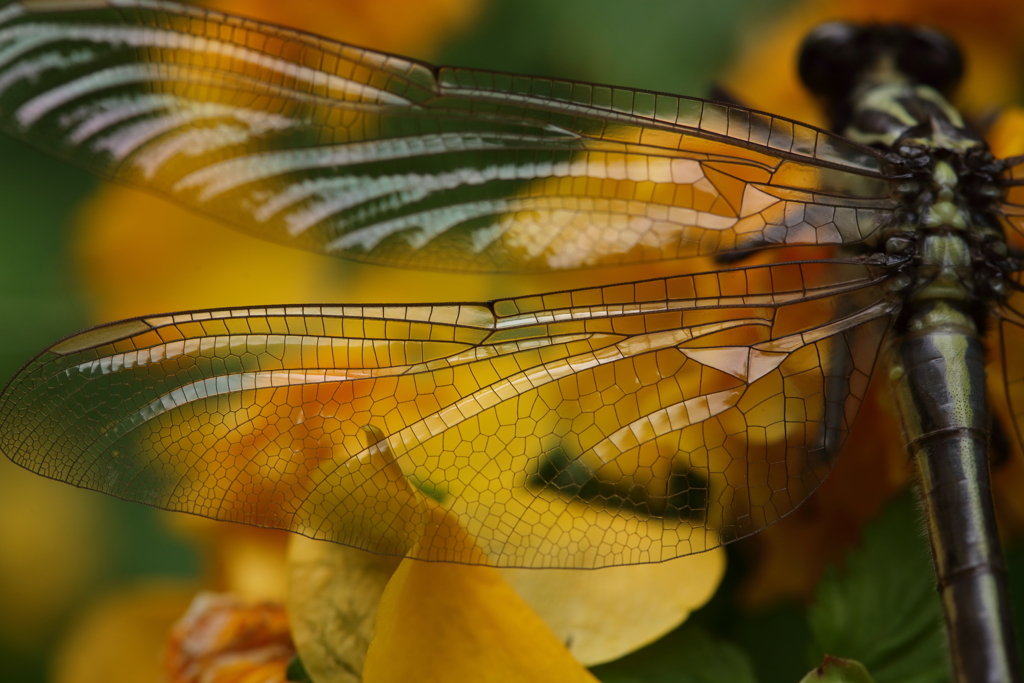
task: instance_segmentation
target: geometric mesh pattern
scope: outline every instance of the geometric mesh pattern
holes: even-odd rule
[[[60,342],[36,358],[11,382],[0,399],[0,449],[15,462],[39,474],[171,510],[292,531],[384,553],[451,561],[534,567],[592,567],[658,561],[702,551],[756,531],[790,511],[815,488],[828,471],[864,396],[878,348],[892,312],[868,266],[854,263],[778,264],[476,304],[403,307],[308,307],[206,311],[131,320],[89,330]]]
[[[284,529],[381,553],[437,560],[523,567],[594,567],[659,561],[706,550],[758,531],[794,509],[825,477],[857,414],[883,337],[899,307],[887,293],[878,259],[849,257],[860,243],[879,251],[882,229],[900,222],[903,175],[880,152],[798,122],[725,104],[619,87],[438,67],[243,19],[157,0],[13,3],[0,8],[0,129],[104,177],[156,192],[252,234],[323,253],[386,265],[469,271],[538,271],[654,262],[786,246],[813,258],[480,303],[404,306],[304,306],[201,311],[140,318],[94,328],[57,343],[32,360],[0,394],[0,451],[32,472],[123,498],[205,517]],[[1021,231],[1020,165],[1004,172],[1003,220]],[[1004,352],[1008,394],[1018,424],[1024,405],[1024,371]],[[1023,322],[1011,304],[997,308],[1004,344],[1020,336]]]

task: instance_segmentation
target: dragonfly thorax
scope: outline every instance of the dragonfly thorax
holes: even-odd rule
[[[941,33],[922,27],[829,23],[818,27],[805,40],[800,59],[800,74],[808,88],[824,99],[835,129],[851,140],[886,151],[886,159],[905,172],[906,179],[901,188],[900,206],[878,243],[893,271],[887,284],[890,294],[904,304],[905,322],[919,310],[953,306],[983,326],[989,303],[1004,298],[1008,275],[1020,267],[1009,254],[1003,229],[995,216],[995,207],[1003,194],[994,179],[1003,171],[1002,163],[994,159],[983,139],[968,124],[947,99],[963,73],[963,61],[955,44]]]
[[[960,308],[982,326],[990,302],[1002,300],[1007,292],[1008,275],[1020,267],[1008,248],[1001,225],[994,217],[992,170],[998,166],[985,147],[958,150],[914,144],[902,146],[890,157],[907,167],[909,177],[902,200],[903,208],[883,235],[884,250],[894,272],[889,281],[889,292],[911,308],[940,302]]]

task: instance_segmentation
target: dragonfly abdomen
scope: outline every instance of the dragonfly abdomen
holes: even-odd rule
[[[893,348],[893,372],[909,449],[917,463],[941,596],[945,604],[957,681],[980,680],[993,683],[1019,680],[1015,661],[1006,655],[1014,648],[1008,637],[1012,632],[1007,600],[1007,573],[1001,550],[991,539],[997,539],[988,462],[989,441],[983,348],[971,318],[938,301],[918,322],[919,328],[900,337]],[[966,672],[985,672],[985,679],[968,678]]]
[[[981,338],[990,303],[1001,299],[1006,286],[999,259],[992,259],[993,245],[1006,243],[995,221],[976,220],[990,212],[959,186],[986,182],[971,173],[967,150],[981,151],[967,136],[959,138],[949,133],[959,129],[933,121],[930,132],[935,138],[917,137],[898,151],[905,152],[910,145],[929,163],[914,174],[917,187],[905,225],[899,227],[897,239],[909,242],[892,289],[903,298],[902,314],[897,318],[890,358],[909,452],[916,460],[940,592],[944,604],[957,683],[1019,681],[1016,659],[1007,654],[1014,649],[1007,597],[1007,572],[997,536],[989,471],[989,409],[986,399],[985,353]]]
[[[987,214],[959,189],[960,176],[953,164],[965,170],[964,153],[943,148],[948,138],[929,151],[932,162],[917,175],[920,192],[909,221],[896,239],[908,241],[905,260],[895,267],[902,272],[893,281],[904,302],[890,356],[909,453],[916,459],[940,593],[945,604],[956,681],[1019,681],[1016,660],[1007,654],[1014,649],[1007,597],[1007,572],[998,539],[993,507],[989,467],[990,416],[986,398],[985,353],[981,338],[990,303],[1001,299],[1006,285],[998,259],[989,258],[995,244],[1006,244],[994,221],[977,221],[971,217]]]

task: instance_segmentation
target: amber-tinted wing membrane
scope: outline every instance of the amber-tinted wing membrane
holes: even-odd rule
[[[889,167],[876,152],[805,125],[736,107],[624,88],[432,66],[250,21],[154,0],[89,0],[85,2],[23,2],[0,8],[0,125],[4,130],[105,176],[153,190],[260,235],[313,250],[380,263],[467,270],[538,270],[668,259],[764,245],[854,243],[872,234],[891,214],[894,190]]]
[[[859,407],[892,306],[881,302],[877,275],[858,263],[827,262],[772,265],[477,304],[425,306],[321,307],[221,310],[135,319],[89,330],[53,346],[23,368],[0,397],[0,451],[33,472],[122,498],[219,519],[285,529],[378,552],[445,560],[534,567],[591,567],[664,560],[713,547],[758,530],[793,509],[825,475]]]

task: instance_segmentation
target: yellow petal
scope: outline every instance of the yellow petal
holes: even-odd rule
[[[56,658],[52,680],[56,683],[158,683],[164,680],[161,670],[161,659],[171,627],[187,609],[195,594],[195,587],[168,582],[130,588],[106,597],[90,610],[72,630],[60,649]]]
[[[236,524],[228,524],[193,515],[163,514],[160,519],[175,534],[199,545],[205,560],[204,588],[217,592],[229,593],[251,601],[269,600],[283,602],[287,595],[288,571],[285,557],[288,541],[293,535],[283,531]]]
[[[210,545],[207,555],[208,565],[214,570],[215,588],[251,600],[273,600],[283,602],[287,593],[287,572],[285,560],[285,551],[289,534],[281,531],[234,525],[229,525],[203,520],[216,527],[214,543]]]
[[[326,529],[325,535],[330,534],[353,546],[373,548],[386,555],[405,556],[428,533],[433,523],[432,513],[423,496],[404,475],[382,433],[375,428],[368,426],[364,428],[365,450],[352,456],[342,448],[337,448],[338,467],[314,469],[309,475],[310,489],[295,515],[305,529]]]
[[[662,563],[615,567],[591,571],[500,569],[504,577],[544,621],[561,641],[566,643],[577,660],[588,666],[616,659],[656,640],[681,624],[693,610],[705,604],[714,593],[725,571],[725,551],[719,549]]]
[[[401,561],[398,557],[380,556],[340,545],[296,537],[289,546],[289,611],[294,639],[305,669],[317,683],[360,683],[369,644],[373,638],[379,603],[389,580]],[[386,548],[396,553],[407,550],[410,557],[428,559],[439,556],[450,557],[453,549],[458,547],[467,562],[482,562],[485,558],[455,518],[417,491],[402,474],[380,431],[368,427],[365,432],[369,442],[365,454],[346,461],[346,477],[340,481],[324,480],[326,490],[339,499],[331,502],[332,510],[350,500],[360,501],[366,488],[389,491],[389,495],[378,511],[375,527],[360,526],[352,538],[375,538],[377,547]],[[427,585],[426,592],[444,589]]]
[[[288,608],[293,639],[304,667],[311,679],[319,683],[359,683],[366,653],[373,636],[378,605],[389,579],[401,561],[397,558],[381,556],[340,545],[294,536],[289,545],[289,587]]]
[[[454,681],[472,681],[476,683],[539,683],[544,681],[596,683],[596,679],[576,661],[558,638],[494,568],[490,567],[403,560],[386,589],[379,608],[375,637],[367,654],[363,676],[364,683],[450,683]]]
[[[103,525],[110,522],[103,514],[103,501],[82,490],[72,490],[36,476],[0,456],[0,641],[19,649],[30,651],[41,648],[60,626],[69,609],[108,567],[110,554]]]

